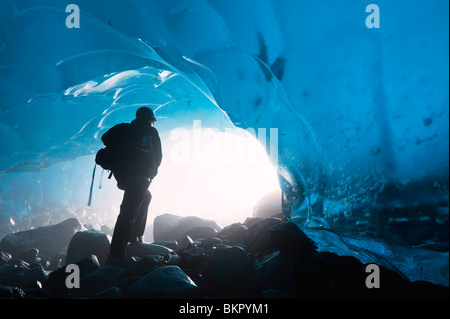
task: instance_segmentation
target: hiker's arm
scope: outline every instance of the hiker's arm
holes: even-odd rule
[[[155,131],[154,138],[152,138],[153,146],[155,152],[156,158],[156,163],[157,167],[159,167],[161,163],[162,159],[162,147],[160,138],[158,133],[155,128]]]

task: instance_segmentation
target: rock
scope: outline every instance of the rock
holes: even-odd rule
[[[265,218],[283,215],[281,201],[281,195],[280,190],[276,190],[265,195],[255,204],[253,211],[253,217]]]
[[[246,297],[250,298],[258,296],[262,291],[269,289],[280,289],[288,292],[293,289],[295,289],[297,283],[296,278],[297,271],[300,271],[297,266],[292,257],[289,255],[279,251],[275,251],[254,260],[253,264],[242,286],[245,291]]]
[[[19,258],[24,261],[30,264],[41,261],[39,260],[41,259],[37,257],[39,253],[39,250],[36,248],[25,249],[20,255]]]
[[[181,262],[182,268],[187,268],[199,270],[203,268],[203,266],[205,259],[205,248],[195,247],[195,246],[178,252],[178,253],[181,259]]]
[[[171,255],[167,261],[167,265],[180,265],[181,261],[181,260],[180,256],[176,255]]]
[[[7,264],[9,265],[4,265],[0,266],[0,285],[23,288],[23,287],[27,286],[24,281],[23,277],[23,273],[27,268],[17,266],[12,264]]]
[[[47,259],[43,260],[40,260],[38,263],[47,271],[51,271],[55,269],[49,269],[51,268],[51,264],[49,260]]]
[[[8,253],[1,251],[0,252],[0,265],[8,264],[12,257],[12,255]]]
[[[205,275],[210,284],[218,288],[222,291],[227,291],[240,282],[243,277],[247,272],[249,268],[249,264],[250,260],[245,250],[238,246],[217,246],[215,249],[213,254],[207,262],[205,273]]]
[[[167,239],[169,236],[170,231],[176,226],[183,217],[171,214],[165,214],[157,216],[154,220],[153,224],[154,232],[153,230],[154,241],[176,240],[176,238]],[[187,231],[188,229],[184,230]]]
[[[52,257],[47,260],[48,264],[46,267],[46,270],[51,271],[52,271],[56,270],[65,265],[66,257],[66,255],[64,254],[58,254]]]
[[[23,299],[25,298],[25,294],[23,290],[16,287],[14,287],[4,286],[0,284],[0,299]]]
[[[298,226],[291,222],[284,222],[271,227],[269,230],[270,237],[276,249],[284,251],[302,255],[306,254],[310,254],[318,248],[313,241],[307,236],[305,234]]]
[[[71,239],[74,234],[81,229],[81,225],[76,218],[70,218],[56,225],[39,227],[34,229],[19,232],[11,234],[5,236],[0,243],[0,250],[9,253],[15,257],[18,257],[25,249],[35,248],[39,250],[41,258],[50,258],[55,255],[68,246]]]
[[[11,264],[5,264],[0,266],[0,284],[2,279],[2,278],[6,278],[11,276],[15,274],[23,271],[28,268],[23,267],[19,267],[15,265]]]
[[[108,235],[113,236],[113,230],[107,226],[106,225],[102,225],[100,228],[100,231]]]
[[[266,253],[271,251],[275,249],[275,246],[272,241],[269,229],[272,227],[281,223],[281,219],[277,218],[269,217],[271,218],[266,218],[255,221],[248,227],[248,247],[247,251],[251,253]]]
[[[132,298],[179,299],[195,298],[199,296],[199,288],[183,270],[177,266],[169,266],[161,267],[151,272],[130,287],[127,297]]]
[[[134,243],[128,245],[126,251],[127,256],[131,256],[135,257],[142,258],[148,255],[161,255],[163,256],[175,254],[173,250],[164,246],[159,245],[155,244],[143,243]]]
[[[118,279],[115,283],[115,286],[121,289],[126,292],[127,291],[129,290],[129,288],[142,278],[142,276],[134,275],[128,276],[125,274],[119,278]],[[126,293],[125,294],[124,298],[126,298]]]
[[[125,293],[123,290],[123,289],[116,287],[110,287],[95,294],[94,298],[99,299],[120,299],[124,297]]]
[[[182,234],[188,240],[179,247],[176,240],[128,245],[125,263],[101,267],[97,256],[92,254],[95,250],[94,242],[104,240],[105,233],[91,230],[76,233],[68,245],[67,256],[57,253],[41,263],[37,262],[41,256],[38,246],[29,247],[14,255],[5,251],[0,251],[0,298],[28,299],[33,298],[87,298],[108,299],[131,298],[175,298],[179,299],[207,297],[212,298],[267,298],[271,299],[306,298],[448,298],[448,287],[440,287],[424,282],[409,282],[396,272],[380,266],[382,289],[367,289],[365,282],[368,275],[365,270],[366,265],[354,257],[342,256],[329,252],[318,252],[315,245],[295,224],[275,218],[249,218],[243,223],[236,223],[226,227],[214,237],[195,236],[203,231],[212,233],[208,226],[194,227]],[[65,284],[69,274],[63,266],[50,272],[47,263],[56,268],[61,259],[77,264],[80,270],[80,288],[69,289]],[[74,252],[92,253],[75,262]],[[188,234],[197,239],[192,240]]]
[[[68,273],[64,272],[66,267],[61,267],[54,271],[49,274],[48,279],[44,287],[44,291],[46,295],[50,298],[64,298],[69,291],[65,283]]]
[[[192,228],[182,235],[184,236],[188,236],[194,241],[198,239],[212,238],[217,237],[218,233],[215,229],[209,226],[197,226]]]
[[[70,242],[68,247],[66,260],[66,264],[72,264],[77,262],[91,255],[97,256],[100,265],[104,265],[107,259],[109,252],[110,245],[110,241],[107,235],[103,232],[96,230],[90,229],[92,230],[81,231],[77,232],[73,237]]]
[[[246,246],[248,243],[248,227],[240,223],[235,223],[225,227],[219,232],[218,237],[226,242],[226,244],[231,245],[242,245]]]
[[[194,245],[194,242],[189,236],[185,235],[181,237],[180,237],[178,241],[179,249],[185,249]]]
[[[169,241],[165,241],[153,242],[153,244],[154,244],[166,247],[175,251],[179,249],[179,246],[177,241],[175,240],[167,240]]]
[[[14,265],[18,267],[27,268],[25,269],[29,268],[30,264],[20,259],[16,258],[12,258],[9,262],[9,264]]]
[[[255,223],[255,222],[263,220],[263,218],[255,217],[247,217],[243,224],[244,226],[249,227]]]
[[[39,282],[43,285],[45,284],[48,279],[48,275],[40,264],[34,264],[28,269],[23,271],[23,276],[24,282],[29,283],[30,285],[34,283]]]
[[[156,217],[153,224],[154,232],[153,231],[154,241],[158,241],[177,240],[185,234],[190,230],[195,227],[206,226],[213,228],[217,232],[221,230],[221,227],[217,225],[217,223],[213,221],[200,218],[195,216],[191,216],[183,217],[170,214],[165,214]]]
[[[66,268],[65,266],[53,271],[48,275],[48,279],[44,286],[44,290],[48,297],[53,298],[65,298],[70,291],[66,286],[66,279],[69,273],[65,272]],[[91,255],[76,263],[80,270],[80,277],[85,276],[100,269],[100,265],[96,256]]]
[[[199,242],[198,246],[202,248],[207,249],[219,246],[223,244],[223,242],[220,238],[214,237],[210,237],[212,238],[207,238],[198,240]]]
[[[3,265],[0,269],[0,284],[7,286],[20,288],[26,290],[26,289],[41,288],[43,283],[45,283],[48,277],[41,265],[35,263],[29,268],[20,267],[16,265]]]
[[[159,255],[149,255],[145,256],[140,260],[129,267],[128,267],[125,275],[128,276],[134,276],[136,275],[142,277],[146,275],[150,272],[163,265],[165,261],[163,256]]]
[[[80,270],[80,276],[83,276],[95,271],[99,270],[101,266],[96,255],[91,255],[77,262],[76,263]]]
[[[103,290],[113,287],[115,283],[121,276],[125,274],[126,271],[127,270],[119,266],[113,265],[108,264],[99,269],[84,276],[81,276],[80,283],[80,289],[84,296],[90,297],[94,297],[95,294]]]

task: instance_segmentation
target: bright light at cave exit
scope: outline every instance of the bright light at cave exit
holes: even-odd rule
[[[272,166],[264,149],[255,136],[243,130],[234,128],[229,131],[221,132],[211,129],[203,128],[199,129],[177,129],[161,135],[163,146],[163,162],[150,188],[153,197],[149,211],[149,220],[160,214],[169,213],[184,216],[193,215],[213,220],[223,227],[234,222],[243,222],[247,217],[251,217],[256,203],[265,195],[279,191],[279,187],[276,169]],[[270,142],[276,141],[278,137],[270,136]],[[270,131],[273,136],[276,131]]]

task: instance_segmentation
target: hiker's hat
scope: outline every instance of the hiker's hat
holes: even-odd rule
[[[153,110],[148,107],[140,107],[136,112],[136,119],[142,120],[145,121],[149,121],[156,122],[156,119],[154,115]]]

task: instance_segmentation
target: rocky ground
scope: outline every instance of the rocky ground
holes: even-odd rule
[[[168,214],[157,217],[154,222],[154,243],[131,243],[127,249],[128,258],[120,265],[105,265],[110,243],[109,229],[86,229],[74,218],[68,219],[57,225],[42,227],[5,236],[0,243],[0,299],[33,299],[78,298],[109,299],[175,298],[180,299],[226,298],[239,299],[266,298],[270,299],[307,298],[321,299],[326,298],[401,298],[449,298],[449,288],[437,286],[424,282],[409,282],[398,274],[380,266],[380,288],[367,289],[366,282],[370,273],[366,273],[366,266],[356,259],[327,252],[318,252],[315,245],[296,225],[281,218],[249,218],[243,223],[235,223],[222,229],[213,222],[194,217],[180,217]],[[79,267],[79,277],[73,267],[65,267],[75,264]]]

